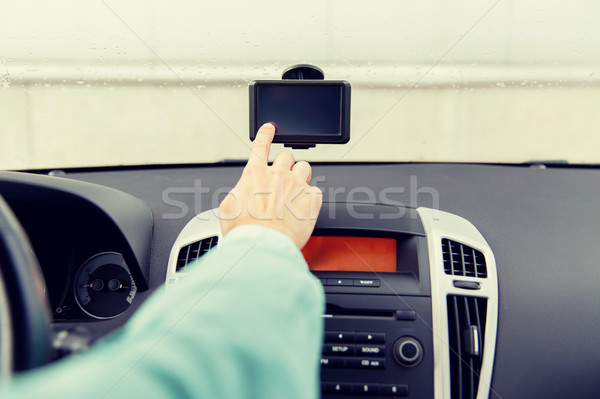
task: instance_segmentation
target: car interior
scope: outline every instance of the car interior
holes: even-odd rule
[[[288,135],[285,115],[272,120],[279,124],[271,155],[285,150],[312,165],[312,184],[322,189],[323,202],[313,234],[302,251],[311,272],[321,281],[326,297],[320,376],[321,398],[596,398],[600,389],[600,165],[599,5],[590,1],[532,3],[463,1],[458,4],[377,2],[305,2],[294,18],[273,0],[241,6],[135,1],[124,4],[106,0],[93,5],[44,4],[35,10],[14,1],[0,7],[0,72],[0,373],[5,379],[83,352],[122,327],[155,291],[176,291],[193,263],[222,242],[218,205],[241,177],[256,127],[271,120],[260,87],[309,87],[316,93],[301,110],[276,99],[291,115],[289,124],[309,123]],[[313,133],[333,114],[336,139]],[[332,83],[343,96],[334,101],[317,90]],[[286,75],[301,63],[306,75]],[[324,118],[313,116],[325,108]]]

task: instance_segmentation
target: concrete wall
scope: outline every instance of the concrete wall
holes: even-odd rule
[[[539,159],[566,159],[572,162],[600,162],[600,39],[600,3],[595,0],[533,0],[525,2],[514,0],[404,1],[306,0],[297,8],[278,0],[236,1],[141,0],[84,2],[74,0],[36,1],[5,1],[0,4],[0,168],[17,169],[127,164],[209,162],[227,158],[247,158],[248,148],[247,83],[253,79],[277,79],[285,67],[298,63],[313,63],[322,67],[329,79],[346,79],[353,85],[351,142],[344,146],[324,146],[297,155],[312,160],[355,160],[517,162]]]
[[[34,168],[157,163],[193,163],[246,158],[248,153],[248,101],[246,85],[201,86],[129,84],[115,85],[58,84],[16,85],[0,90],[0,168]],[[573,162],[598,162],[600,145],[600,87],[559,86],[523,87],[518,85],[505,87],[426,87],[422,88],[354,87],[352,102],[352,139],[346,146],[321,146],[309,151],[296,151],[296,157],[312,160],[354,160],[516,162],[532,160],[567,159]]]

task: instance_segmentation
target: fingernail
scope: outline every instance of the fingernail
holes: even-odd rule
[[[269,121],[271,122],[266,122],[271,124],[273,125],[275,129],[275,133],[278,133],[278,126],[275,122]]]

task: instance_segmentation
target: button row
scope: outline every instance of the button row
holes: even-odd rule
[[[322,368],[348,368],[371,369],[385,369],[386,363],[385,359],[377,359],[355,358],[327,357],[321,357],[320,363]]]
[[[346,356],[351,355],[357,355],[379,357],[379,356],[384,357],[385,355],[385,345],[360,345],[344,344],[325,344],[323,347],[323,353],[325,354],[342,355]]]
[[[334,279],[330,279],[320,278],[321,283],[325,286],[346,286],[369,287],[380,287],[380,279],[348,279],[344,278]]]
[[[385,343],[385,333],[375,332],[360,332],[338,331],[325,331],[325,343],[350,343],[354,342],[375,343]]]
[[[364,383],[338,383],[322,382],[322,393],[347,394],[375,394],[391,396],[408,396],[409,392],[409,388],[408,385],[402,384],[386,384]]]

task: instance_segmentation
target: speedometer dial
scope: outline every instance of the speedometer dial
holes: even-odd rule
[[[83,311],[90,316],[99,319],[106,319],[115,317],[123,313],[132,303],[137,291],[135,283],[122,255],[114,252],[104,252],[96,255],[85,261],[78,271],[74,283],[74,290],[76,302]]]

